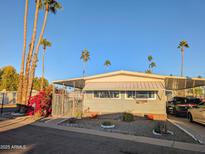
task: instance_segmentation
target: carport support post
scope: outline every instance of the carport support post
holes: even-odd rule
[[[73,84],[74,88],[73,99],[72,111],[72,115],[74,118],[75,108],[75,80]]]
[[[193,93],[192,94],[195,98],[195,89],[194,91],[195,85],[195,79],[193,82],[193,89],[192,87],[193,91],[192,90]]]
[[[187,80],[185,78],[185,89],[183,90],[184,94],[184,97],[186,97],[187,84]]]
[[[52,95],[52,111],[51,115],[53,116],[54,115],[56,111],[54,105],[55,102],[56,104],[55,100],[55,96],[56,98],[55,93],[55,84],[53,84]],[[53,115],[53,113],[54,113],[54,114]]]
[[[65,89],[64,85],[63,83],[63,87],[62,100],[62,114],[64,117],[64,101]]]

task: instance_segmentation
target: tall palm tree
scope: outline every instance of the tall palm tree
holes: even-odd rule
[[[183,75],[184,71],[183,73],[184,69],[184,48],[189,48],[189,46],[187,42],[188,41],[183,40],[179,43],[178,48],[182,49],[181,50],[182,57],[181,66],[181,76],[183,76]]]
[[[27,34],[27,25],[28,9],[28,0],[26,0],[25,3],[24,21],[24,39],[23,44],[22,57],[21,66],[18,82],[17,97],[17,103],[22,103],[22,94],[23,84],[24,70],[25,60],[26,50]]]
[[[110,60],[106,60],[104,64],[104,65],[108,71],[109,66],[111,66],[111,64]]]
[[[147,73],[152,73],[153,72],[153,68],[156,67],[156,63],[154,62],[153,61],[153,57],[151,55],[147,57],[147,58],[149,62],[148,70],[144,71]]]
[[[34,20],[33,30],[32,37],[31,41],[29,45],[29,50],[26,61],[26,65],[25,74],[23,82],[22,100],[22,103],[25,104],[27,103],[27,94],[28,88],[27,90],[28,86],[29,74],[31,61],[33,54],[33,53],[35,42],[37,30],[38,16],[39,12],[39,8],[40,0],[36,0],[35,3],[36,1],[36,6]]]
[[[43,37],[44,31],[46,26],[48,14],[50,12],[55,14],[57,10],[62,8],[61,4],[59,3],[55,0],[43,0],[41,4],[42,4],[41,6],[46,9],[45,10],[44,19],[42,27],[38,41],[38,42],[35,49],[35,53],[33,58],[31,67],[30,71],[29,75],[30,74],[28,85],[28,87],[27,96],[31,96],[32,87],[33,83],[33,81],[35,74],[35,69],[37,65],[38,56],[40,44]]]
[[[52,43],[45,39],[42,39],[41,42],[42,48],[43,46],[42,60],[42,71],[41,86],[41,90],[43,90],[44,86],[44,60],[46,49],[47,47],[51,47]]]
[[[83,60],[83,77],[85,77],[85,74],[86,64],[90,58],[90,54],[88,50],[85,48],[86,49],[82,49],[84,50],[82,51],[80,59]]]

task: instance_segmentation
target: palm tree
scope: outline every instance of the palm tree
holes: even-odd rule
[[[84,50],[82,51],[80,59],[83,60],[83,77],[85,77],[85,74],[86,64],[90,58],[90,54],[88,50],[85,48],[86,49],[82,49]]]
[[[45,8],[44,20],[43,23],[41,31],[38,42],[35,49],[35,53],[33,58],[31,67],[30,71],[29,75],[30,74],[28,85],[28,87],[27,96],[31,96],[32,87],[33,83],[33,81],[35,74],[35,69],[37,65],[37,64],[39,49],[43,36],[47,21],[48,13],[50,12],[55,14],[57,10],[62,8],[61,4],[59,3],[55,0],[43,0],[40,6],[44,8]]]
[[[156,67],[156,63],[155,62],[151,62],[149,66],[151,70],[155,67]]]
[[[144,71],[147,73],[152,73],[153,72],[153,68],[156,67],[156,63],[154,62],[153,61],[153,57],[152,56],[148,56],[147,58],[149,62],[148,70]]]
[[[41,90],[43,90],[44,86],[44,60],[46,49],[47,47],[51,47],[52,43],[45,39],[42,39],[41,42],[41,44],[43,48],[42,61],[42,72],[41,85]]]
[[[181,68],[181,76],[183,76],[184,64],[184,48],[189,48],[189,46],[187,42],[188,41],[183,40],[179,43],[178,48],[182,49],[181,50],[182,57]]]
[[[106,60],[104,64],[104,65],[108,71],[109,66],[111,66],[111,64],[110,60]]]
[[[24,70],[25,60],[26,50],[27,34],[27,25],[28,9],[28,0],[26,0],[25,3],[24,21],[24,39],[23,44],[22,57],[21,66],[18,82],[17,97],[17,101],[18,103],[22,103],[22,94],[23,84]]]
[[[26,104],[27,102],[27,94],[28,88],[27,90],[28,86],[29,74],[31,61],[33,54],[33,53],[35,42],[37,30],[37,24],[38,20],[39,8],[40,0],[36,0],[35,3],[36,1],[36,6],[34,20],[33,30],[32,37],[31,41],[29,45],[29,51],[27,56],[26,63],[25,76],[23,82],[22,100],[22,103]]]

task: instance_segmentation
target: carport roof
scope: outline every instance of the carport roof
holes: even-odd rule
[[[165,89],[170,90],[179,90],[192,88],[196,87],[205,86],[205,79],[203,78],[190,78],[174,77],[165,77]]]
[[[62,85],[69,86],[82,89],[85,87],[85,81],[88,80],[97,78],[101,78],[110,76],[123,74],[126,75],[130,75],[134,76],[150,78],[161,79],[165,81],[164,89],[171,90],[179,90],[191,88],[202,86],[205,86],[205,78],[191,78],[172,76],[166,76],[154,74],[150,74],[137,72],[123,71],[117,71],[115,72],[107,73],[84,77],[79,78],[75,78],[63,80],[58,80],[51,82],[54,84],[58,84]],[[132,82],[131,80],[130,84]],[[133,83],[134,85],[134,82]]]

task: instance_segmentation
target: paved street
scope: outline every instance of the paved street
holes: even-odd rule
[[[168,118],[175,123],[179,125],[183,128],[185,129],[192,134],[199,140],[203,142],[204,145],[205,143],[205,126],[195,122],[192,123],[188,121],[189,120],[184,117],[177,117],[169,115]]]
[[[129,141],[114,139],[103,137],[92,135],[71,132],[35,126],[28,125],[22,127],[1,133],[0,134],[0,145],[10,145],[8,146],[15,145],[25,145],[26,148],[22,150],[1,150],[0,153],[10,154],[8,153],[23,154],[41,153],[46,154],[86,154],[124,154],[145,154],[149,153],[158,154],[162,153],[163,154],[171,154],[175,153],[182,154],[188,153],[186,154],[193,154],[197,152],[195,152],[182,150],[170,148],[141,143],[136,143]]]

